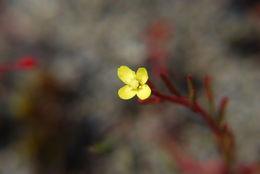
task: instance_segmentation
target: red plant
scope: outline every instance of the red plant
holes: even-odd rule
[[[23,57],[13,62],[7,64],[1,65],[0,66],[0,75],[6,72],[8,72],[20,70],[28,70],[36,67],[37,63],[36,59],[32,56],[26,56],[24,57]]]
[[[170,102],[181,105],[198,114],[205,122],[215,136],[215,139],[218,146],[219,151],[221,155],[221,159],[211,162],[200,163],[195,161],[195,160],[183,152],[179,146],[175,142],[172,138],[166,134],[162,136],[163,143],[169,150],[176,160],[179,167],[184,173],[191,174],[255,174],[260,171],[260,166],[258,163],[252,164],[240,164],[236,165],[234,160],[235,152],[235,137],[233,133],[225,119],[226,115],[225,112],[228,101],[228,97],[224,97],[221,101],[219,107],[216,113],[214,106],[214,98],[211,86],[211,81],[209,76],[207,75],[204,80],[204,88],[208,105],[208,109],[204,109],[198,102],[195,88],[194,90],[193,79],[191,75],[187,75],[187,82],[188,86],[189,94],[188,96],[183,96],[179,93],[166,75],[163,72],[160,76],[162,80],[168,89],[172,93],[169,95],[161,92],[150,82],[148,82],[149,86],[151,87],[153,96],[145,100],[137,100],[141,103],[151,103]]]

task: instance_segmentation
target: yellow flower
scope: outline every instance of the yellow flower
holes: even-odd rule
[[[136,95],[141,99],[143,100],[148,98],[151,94],[151,90],[149,86],[146,83],[148,79],[148,74],[146,69],[144,68],[143,67],[138,69],[136,73],[126,66],[122,66],[118,68],[118,76],[126,85],[121,88],[118,90],[118,94],[121,99],[127,100],[132,98]]]

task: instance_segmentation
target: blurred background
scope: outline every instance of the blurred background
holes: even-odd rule
[[[174,159],[160,140],[160,132],[167,130],[184,151],[198,161],[206,161],[219,158],[213,135],[202,120],[197,115],[182,107],[169,103],[140,105],[135,99],[127,101],[121,100],[117,95],[117,90],[124,84],[117,78],[117,68],[125,64],[135,70],[142,65],[148,69],[150,78],[162,91],[167,92],[157,75],[161,72],[166,72],[183,94],[187,94],[186,77],[188,73],[193,74],[201,103],[205,105],[203,86],[203,79],[206,74],[212,75],[216,106],[223,95],[230,98],[227,118],[236,136],[237,144],[237,162],[260,161],[260,109],[259,105],[260,71],[260,0],[133,0],[129,1],[115,0],[0,0],[0,174],[69,174],[73,173],[114,174],[167,174],[180,173]],[[34,61],[38,62],[32,69],[25,68]],[[20,61],[29,57],[32,62],[24,64]],[[18,63],[22,68],[14,68]]]

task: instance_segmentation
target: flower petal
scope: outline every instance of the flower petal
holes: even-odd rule
[[[132,89],[132,88],[127,85],[124,86],[118,90],[118,94],[120,98],[126,100],[130,99],[136,95],[136,91]]]
[[[118,76],[120,79],[121,80],[125,83],[127,84],[131,84],[130,83],[135,77],[136,76],[134,71],[133,71],[129,68],[126,66],[120,66],[118,69]]]
[[[146,83],[148,79],[148,74],[146,69],[144,68],[139,68],[136,73],[136,79],[138,80],[141,85],[142,83],[142,85]]]
[[[141,100],[148,99],[146,98],[150,97],[151,93],[151,91],[150,87],[146,84],[144,84],[144,86],[143,84],[139,90],[138,88],[137,95]]]

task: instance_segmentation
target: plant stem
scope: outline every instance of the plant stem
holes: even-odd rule
[[[215,133],[216,137],[216,138],[220,138],[221,134],[221,131],[217,125],[214,121],[200,105],[196,102],[195,102],[193,106],[190,103],[189,98],[185,97],[181,97],[169,96],[162,93],[155,89],[152,89],[152,94],[156,96],[161,98],[162,100],[166,100],[174,103],[179,104],[188,108],[197,113],[201,113],[200,114],[205,122],[206,122],[214,133]]]

